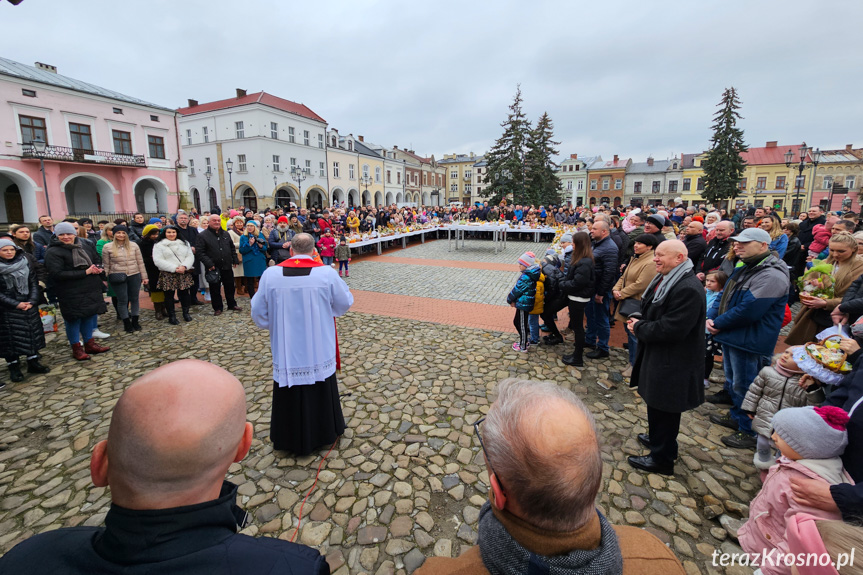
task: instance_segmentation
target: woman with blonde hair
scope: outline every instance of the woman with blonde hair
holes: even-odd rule
[[[794,321],[793,327],[786,338],[786,345],[801,345],[813,341],[817,333],[833,325],[831,314],[834,308],[840,304],[845,293],[854,281],[863,274],[863,258],[857,256],[858,246],[854,237],[847,233],[839,233],[832,236],[829,243],[829,255],[821,264],[831,265],[833,269],[834,297],[828,300],[810,296],[804,292],[800,292],[800,300],[803,306]]]
[[[769,245],[769,250],[775,252],[781,260],[784,256],[788,245],[788,237],[782,230],[781,220],[775,214],[771,214],[761,219],[759,226],[763,230],[767,231],[771,238],[771,242]]]
[[[116,294],[118,315],[124,324],[124,331],[128,333],[142,330],[139,321],[140,310],[139,303],[139,297],[141,285],[147,285],[146,271],[140,247],[128,238],[128,227],[120,225],[113,228],[113,239],[109,244],[105,244],[102,250],[102,256],[103,266],[108,279],[108,283]]]

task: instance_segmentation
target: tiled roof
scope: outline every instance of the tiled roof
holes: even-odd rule
[[[681,166],[685,169],[695,168],[695,159],[702,153],[694,153],[692,154],[682,154]]]
[[[257,103],[278,109],[283,111],[323,123],[327,122],[305,105],[274,96],[263,91],[254,94],[201,104],[193,107],[178,108],[177,112],[184,116],[225,109]]]
[[[630,158],[620,158],[616,161],[612,160],[604,161],[598,161],[588,168],[592,170],[609,169],[622,169],[626,168],[630,161]]]
[[[794,155],[795,162],[799,162],[799,149],[804,144],[794,144],[792,145],[781,145],[766,147],[750,147],[748,151],[741,153],[741,157],[750,165],[784,164],[785,160],[784,155],[790,147]]]
[[[632,163],[627,169],[627,173],[658,173],[667,171],[671,165],[671,160],[655,160],[652,166],[646,162]]]
[[[454,163],[467,162],[471,161],[476,162],[480,161],[485,157],[482,155],[476,156],[475,154],[472,158],[469,154],[459,154],[454,158],[447,158],[439,160],[438,163],[441,164]]]
[[[170,108],[154,104],[82,81],[52,72],[23,64],[4,58],[0,57],[0,75],[4,75],[28,80],[85,93],[104,97],[120,101],[163,110],[173,112]]]

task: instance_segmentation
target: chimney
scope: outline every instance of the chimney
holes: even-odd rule
[[[34,66],[40,70],[46,71],[57,74],[57,67],[53,65],[41,63],[42,62],[36,62]]]
[[[192,99],[188,99],[188,107],[195,107],[199,105],[199,102],[196,100]]]
[[[616,153],[613,157],[614,164],[618,162],[619,158],[617,154]]]
[[[848,144],[845,146],[845,150],[849,152],[851,152],[853,149],[853,144]]]
[[[766,143],[766,147],[769,148],[776,148],[778,144],[778,141],[767,141]]]
[[[360,142],[364,142],[364,137],[362,135],[358,135],[357,137]]]
[[[237,88],[236,91],[236,95],[237,99],[244,98],[247,94],[246,90]]]
[[[570,159],[576,160],[577,158],[577,154],[571,154],[570,157]]]
[[[650,157],[648,157],[647,160],[647,165],[652,167],[654,164],[654,158]]]

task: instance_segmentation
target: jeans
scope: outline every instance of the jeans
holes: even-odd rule
[[[116,284],[111,284],[116,294],[117,300],[117,312],[121,319],[128,319],[130,315],[136,317],[140,315],[139,300],[140,290],[143,278],[140,273],[133,275],[129,275],[124,283]]]
[[[752,420],[741,410],[741,406],[749,387],[762,368],[770,363],[769,359],[759,354],[749,352],[727,345],[723,345],[723,365],[726,378],[725,388],[731,396],[733,405],[729,413],[738,424],[739,430],[751,436],[755,435],[751,427]]]
[[[637,339],[634,335],[628,328],[627,324],[624,322],[624,329],[627,336],[628,345],[629,361],[630,366],[634,366],[636,358],[637,352]]]
[[[321,256],[324,265],[331,265],[333,262],[333,256]]]
[[[529,329],[530,333],[530,343],[538,343],[540,335],[539,322],[540,314],[530,314],[528,318]]]
[[[610,298],[610,294],[604,294],[603,303],[597,303],[594,298],[588,303],[585,309],[585,314],[587,318],[586,343],[588,345],[595,346],[597,350],[608,352],[610,348],[608,344],[610,335],[609,310],[608,302]]]
[[[344,269],[345,273],[348,273],[348,266],[349,262],[346,260],[339,260],[339,272],[341,273],[342,269]]]
[[[71,346],[77,344],[82,340],[86,342],[93,338],[93,331],[97,328],[98,315],[95,314],[89,317],[72,320],[65,321],[66,336]]]

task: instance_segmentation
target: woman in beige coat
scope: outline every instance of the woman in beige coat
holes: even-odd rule
[[[142,329],[139,323],[139,297],[141,285],[147,285],[146,271],[139,246],[128,238],[128,227],[119,224],[113,228],[113,241],[105,246],[102,251],[103,266],[109,282],[116,295],[118,313],[124,324],[124,331],[128,333]],[[126,277],[121,281],[110,281],[122,279],[122,274]]]
[[[833,325],[833,321],[830,314],[834,308],[842,302],[842,298],[852,283],[863,274],[863,258],[857,255],[857,242],[851,234],[845,233],[833,234],[829,242],[829,255],[824,264],[833,265],[834,291],[834,298],[826,300],[814,297],[806,297],[802,291],[800,295],[801,310],[794,319],[794,324],[785,341],[789,345],[801,345],[814,341],[816,334]]]
[[[641,300],[643,292],[656,274],[656,267],[653,261],[654,248],[659,244],[657,238],[651,234],[643,234],[635,238],[633,245],[633,256],[627,265],[622,275],[612,289],[612,295],[619,303],[626,299]],[[628,338],[629,366],[622,373],[622,377],[631,377],[633,365],[635,361],[637,348],[637,340],[626,326],[627,318],[616,312],[615,317],[622,322]]]
[[[247,295],[244,284],[244,278],[243,257],[239,250],[240,237],[245,233],[245,219],[241,216],[237,216],[228,222],[228,232],[233,241],[240,264],[233,268],[235,287],[237,295]]]

